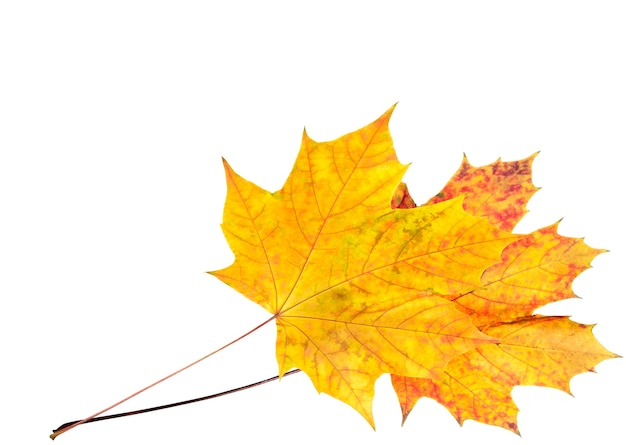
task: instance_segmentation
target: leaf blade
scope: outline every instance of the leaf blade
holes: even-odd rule
[[[371,407],[375,380],[384,372],[404,373],[415,376],[437,376],[452,358],[494,339],[479,332],[469,318],[440,296],[456,292],[467,292],[479,286],[485,269],[498,262],[503,248],[519,237],[495,228],[484,219],[463,211],[461,199],[407,210],[390,209],[390,201],[407,167],[397,161],[388,127],[391,109],[370,125],[330,142],[315,143],[305,132],[300,152],[283,189],[271,194],[227,171],[231,178],[225,207],[224,232],[236,258],[232,265],[213,274],[274,314],[278,331],[276,355],[281,375],[296,365],[308,374],[317,388],[353,406],[373,426]],[[238,240],[237,228],[242,216],[247,240]],[[252,245],[252,255],[244,250]]]

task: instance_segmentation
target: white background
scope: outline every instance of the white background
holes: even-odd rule
[[[418,203],[437,193],[460,163],[464,151],[473,165],[520,159],[541,150],[535,162],[535,184],[543,188],[530,202],[530,213],[517,230],[527,232],[563,219],[560,234],[585,238],[590,246],[610,249],[573,286],[581,298],[545,310],[597,325],[594,333],[608,349],[624,355],[624,272],[626,247],[623,222],[626,79],[626,14],[623,2],[544,1],[384,2],[66,2],[6,2],[0,6],[0,293],[2,442],[13,444],[47,444],[50,430],[64,422],[87,416],[239,336],[266,319],[268,314],[205,272],[227,266],[233,259],[219,228],[225,192],[221,155],[242,175],[271,191],[281,188],[295,158],[304,125],[313,139],[330,140],[366,125],[399,101],[390,124],[400,162],[413,162],[406,179]],[[515,388],[522,439],[505,430],[468,421],[461,429],[444,407],[421,400],[404,427],[387,377],[380,378],[375,405],[377,433],[350,407],[316,392],[303,374],[234,395],[181,408],[79,427],[55,440],[62,444],[217,444],[277,442],[387,444],[448,443],[481,444],[624,443],[623,414],[625,361],[618,358],[572,380],[573,397],[549,388]],[[274,328],[269,325],[242,342],[118,408],[118,412],[214,393],[275,375]]]

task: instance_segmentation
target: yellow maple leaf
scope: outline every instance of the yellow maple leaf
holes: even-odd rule
[[[478,331],[468,315],[456,309],[454,304],[442,296],[469,292],[481,286],[481,278],[487,268],[499,262],[503,248],[520,237],[497,229],[485,219],[471,215],[462,209],[462,198],[411,209],[391,209],[390,202],[407,167],[398,162],[388,128],[392,108],[377,120],[361,129],[330,142],[315,142],[304,133],[301,148],[292,171],[281,190],[271,193],[237,175],[225,161],[227,192],[222,228],[236,259],[231,266],[211,273],[271,313],[277,325],[276,354],[280,376],[296,366],[308,374],[318,391],[327,393],[352,406],[373,426],[372,403],[375,381],[383,373],[434,379],[442,378],[445,365],[455,357],[481,345],[493,343],[494,339]]]

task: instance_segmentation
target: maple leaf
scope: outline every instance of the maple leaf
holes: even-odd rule
[[[513,242],[503,251],[501,262],[487,269],[482,278],[483,286],[470,292],[447,296],[464,312],[470,315],[474,323],[483,333],[499,338],[498,344],[482,345],[449,361],[442,379],[411,378],[401,375],[392,375],[392,383],[400,401],[404,421],[420,397],[430,397],[445,406],[461,424],[468,418],[518,432],[516,417],[518,410],[510,395],[512,388],[517,385],[549,386],[569,392],[569,381],[575,375],[590,370],[602,360],[618,357],[599,344],[591,332],[592,326],[578,324],[564,317],[552,317],[532,315],[535,309],[548,303],[574,297],[571,287],[573,280],[590,265],[591,260],[603,250],[589,248],[581,239],[563,237],[557,233],[557,223]],[[462,165],[447,186],[428,203],[441,202],[461,194],[467,195],[463,207],[472,214],[486,216],[494,225],[510,231],[526,212],[526,204],[536,190],[531,181],[531,164],[536,154],[522,161],[504,163],[499,160],[489,166],[474,168],[464,158]],[[407,190],[401,190],[402,200],[396,199],[391,205],[414,207]]]
[[[526,204],[538,189],[532,184],[531,167],[536,154],[515,163],[498,161],[483,167],[472,167],[464,156],[462,165],[441,192],[418,208],[401,179],[408,166],[398,163],[388,127],[393,107],[374,122],[357,131],[328,142],[317,143],[305,133],[294,167],[281,190],[271,193],[237,175],[224,159],[227,189],[222,228],[236,259],[231,266],[211,273],[271,313],[272,317],[237,339],[88,418],[66,424],[53,432],[51,439],[83,423],[111,417],[96,417],[235,343],[273,320],[277,326],[276,353],[280,377],[299,367],[310,377],[316,389],[351,405],[373,426],[372,406],[375,380],[384,373],[390,373],[405,421],[418,399],[428,396],[444,405],[461,424],[468,418],[518,432],[516,420],[518,410],[510,394],[515,385],[547,386],[569,392],[569,379],[616,355],[607,350],[594,338],[591,325],[579,324],[565,317],[536,315],[532,312],[545,304],[573,297],[572,282],[602,250],[590,248],[580,239],[560,236],[555,223],[525,236],[510,233],[527,211]]]
[[[271,313],[277,325],[276,354],[280,376],[294,367],[302,369],[311,379],[316,388],[352,406],[373,426],[372,405],[375,380],[384,373],[437,380],[443,378],[445,365],[456,357],[479,346],[494,343],[495,339],[479,331],[473,324],[469,315],[459,310],[446,296],[468,293],[482,286],[481,278],[487,268],[500,262],[503,248],[520,237],[497,228],[484,219],[463,211],[462,197],[416,208],[392,209],[390,203],[408,166],[398,163],[388,127],[392,109],[362,129],[330,142],[315,142],[304,132],[301,148],[292,171],[281,190],[271,193],[237,175],[225,160],[227,191],[222,228],[235,257],[232,266],[211,273]]]

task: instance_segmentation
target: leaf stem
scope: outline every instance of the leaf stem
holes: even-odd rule
[[[82,423],[87,423],[129,416],[151,412],[175,407],[212,399],[245,390],[280,379],[279,376],[275,376],[243,386],[218,393],[201,397],[178,402],[138,410],[91,418],[91,419],[83,421]],[[79,422],[78,419],[64,424],[53,430],[53,433]],[[299,369],[294,369],[284,374],[282,378],[302,371]]]
[[[77,422],[62,425],[59,429],[53,431],[50,437],[53,441],[58,436],[84,423],[90,422],[93,419],[142,393],[155,386],[184,371],[206,359],[248,336],[276,318],[276,315],[273,316],[244,334],[232,341],[202,357],[187,365],[130,395],[108,407],[97,412]]]

